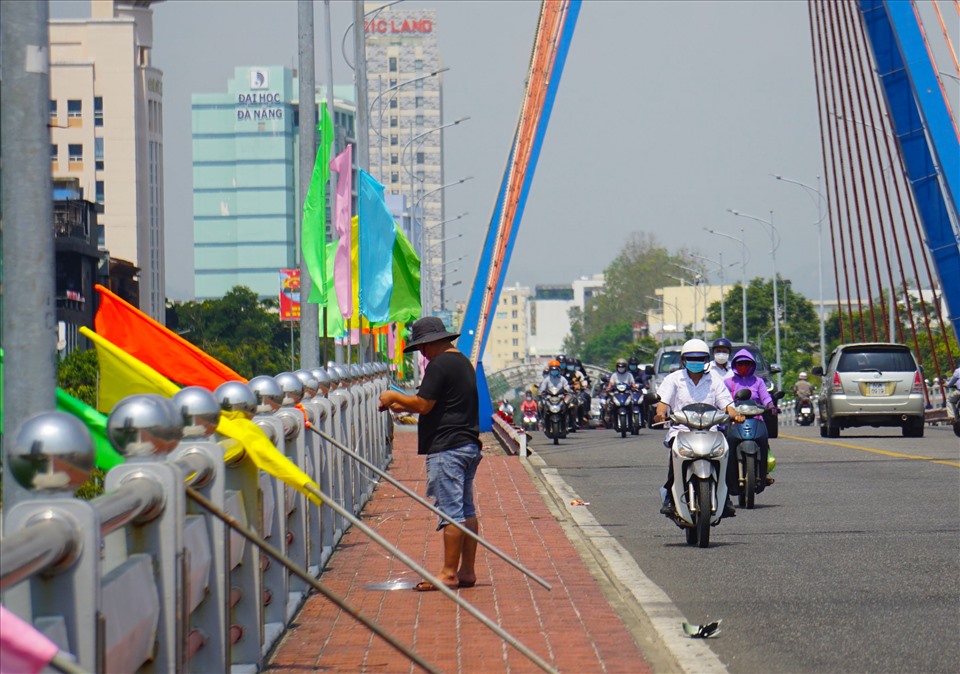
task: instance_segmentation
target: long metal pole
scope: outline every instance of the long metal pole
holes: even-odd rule
[[[334,103],[334,90],[332,44],[332,30],[330,6],[330,0],[325,0],[324,5],[325,40],[326,44],[325,81],[326,79],[325,98],[328,111],[332,119],[336,119]],[[334,203],[339,175],[331,170],[328,188],[328,204]],[[325,304],[322,314],[324,345],[324,361],[327,360],[328,329],[327,308]],[[337,344],[335,348],[335,361],[343,363],[343,349],[342,344]],[[335,130],[332,149],[335,157],[343,148],[337,142],[337,135]],[[334,121],[334,131],[336,126]]]
[[[365,28],[363,0],[354,0],[354,29],[355,83],[357,108],[356,112],[357,130],[357,164],[359,168],[369,171],[369,107],[368,100]],[[362,321],[358,314],[357,319],[360,330],[358,351],[358,363],[362,364],[370,359],[367,351],[369,347],[369,338],[364,337],[362,327]]]
[[[262,538],[251,531],[240,522],[208,500],[192,487],[185,487],[188,497],[266,553],[345,612],[379,636],[399,652],[426,671],[436,673],[440,671],[413,651],[400,642],[377,623],[361,614],[358,610],[317,580],[304,571],[279,550],[273,547]]]
[[[552,674],[558,674],[554,668],[472,605],[461,598],[441,581],[412,559],[387,541],[379,534],[352,513],[344,508],[317,488],[308,484],[305,489],[318,497],[327,505],[379,545],[396,557],[399,561],[414,571],[463,609],[542,669]]]
[[[532,579],[548,590],[552,589],[551,585],[541,577],[524,566],[460,523],[454,520],[419,495],[385,472],[329,435],[311,426],[310,430],[353,459],[357,461],[413,499],[495,554],[503,560]]]
[[[312,178],[316,156],[316,143],[315,122],[317,109],[315,100],[314,13],[312,0],[298,0],[298,71],[300,124],[299,151],[300,192],[301,204],[305,202]],[[302,249],[302,237],[300,237],[300,248],[298,252],[300,272],[300,368],[311,369],[320,365],[319,344],[319,305],[307,302],[313,282]],[[291,322],[291,338],[293,333],[293,326]],[[294,348],[291,340],[291,353]]]
[[[820,305],[819,315],[820,347],[820,361],[821,367],[826,367],[825,338],[825,316],[823,286],[822,255],[822,233],[823,217],[822,213],[823,201],[819,188],[820,184],[820,177],[818,174],[817,179],[818,205],[818,274]]]
[[[777,386],[778,390],[782,390],[782,370],[780,336],[780,312],[778,298],[778,285],[775,254],[779,243],[774,239],[778,238],[775,227],[773,223],[773,209],[770,212],[771,246],[771,253],[773,269],[773,287],[774,309],[774,320],[777,364],[781,366],[781,371],[777,373]]]
[[[741,254],[742,274],[742,309],[743,313],[742,320],[743,342],[748,342],[747,329],[747,285],[746,262],[746,248],[743,228],[741,228],[741,240],[742,250]]]
[[[725,338],[726,337],[725,318],[725,274],[722,257],[722,253],[719,253],[720,269],[721,293],[721,336]]]
[[[4,2],[0,34],[3,68],[0,131],[7,164],[2,176],[3,210],[3,253],[2,334],[0,338],[6,353],[3,376],[5,388],[2,432],[5,455],[12,453],[19,425],[31,415],[55,409],[56,368],[55,257],[50,159],[49,104],[49,6],[47,2]],[[8,460],[4,460],[2,485],[5,510],[27,497],[27,493],[13,478]]]

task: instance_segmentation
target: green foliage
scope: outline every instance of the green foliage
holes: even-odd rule
[[[295,324],[292,332],[289,324],[279,320],[276,299],[260,300],[252,290],[243,286],[236,286],[222,298],[176,304],[167,308],[167,327],[247,378],[267,373],[271,374],[291,369],[291,338],[295,346],[299,340],[299,327]],[[294,353],[294,366],[299,354]]]
[[[604,292],[593,300],[582,313],[578,308],[571,309],[570,316],[571,321],[570,334],[563,344],[564,352],[578,355],[585,363],[608,364],[625,355],[630,355],[633,342],[632,323],[645,319],[646,311],[656,305],[656,300],[649,299],[657,288],[675,283],[667,274],[678,274],[675,264],[685,264],[687,256],[683,250],[673,255],[650,234],[634,233],[627,239],[621,252],[604,271],[605,283]]]
[[[91,406],[96,406],[96,390],[98,374],[98,362],[95,348],[87,350],[74,350],[63,359],[58,362],[57,374],[58,386],[74,397]]]

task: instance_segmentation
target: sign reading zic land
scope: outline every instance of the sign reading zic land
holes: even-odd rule
[[[432,19],[422,18],[424,19],[406,19],[402,20],[372,19],[365,23],[365,33],[432,33]]]

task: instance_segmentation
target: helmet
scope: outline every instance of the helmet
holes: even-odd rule
[[[709,349],[706,343],[700,339],[691,339],[684,343],[681,349],[681,358],[688,356],[698,356],[709,357]]]
[[[548,368],[559,368],[561,364],[559,360],[557,359],[553,359],[555,360],[551,360],[548,364]]]
[[[565,364],[567,360],[567,356],[563,354],[559,354],[556,359],[561,365],[565,365]]]
[[[621,358],[616,361],[616,369],[619,371],[626,371],[628,364],[626,359]]]
[[[574,361],[572,359],[568,359],[566,362],[566,369],[570,371],[574,371],[576,369],[576,365]]]
[[[712,344],[712,349],[723,348],[730,350],[732,349],[732,344],[730,340],[722,337],[715,340]]]
[[[802,380],[806,380],[807,378],[807,373],[805,372],[800,372],[798,375],[798,379]]]
[[[581,359],[577,358],[575,361],[575,363],[578,368],[583,368]]]
[[[637,357],[636,356],[632,356],[627,360],[628,364],[633,365],[638,365],[639,361]]]
[[[601,375],[600,380],[605,383],[609,381],[610,377],[610,374],[605,373]]]

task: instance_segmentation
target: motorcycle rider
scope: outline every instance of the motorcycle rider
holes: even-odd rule
[[[631,356],[628,360],[628,370],[633,377],[636,385],[637,395],[642,396],[643,389],[648,389],[649,381],[649,377],[643,368],[639,368],[639,359],[635,356]],[[641,400],[640,406],[641,410],[640,427],[642,428],[648,424],[649,411],[646,404]]]
[[[680,409],[689,404],[697,402],[707,403],[725,411],[736,422],[741,423],[746,419],[735,410],[730,390],[725,386],[722,378],[705,367],[709,359],[709,347],[702,339],[690,339],[681,346],[681,369],[668,374],[656,389],[661,399],[657,404],[654,423],[664,423],[669,408]],[[672,454],[673,442],[683,426],[671,425],[666,434],[664,444],[669,450],[667,480],[661,489],[662,505],[659,512],[668,516],[675,512],[671,489],[674,478]],[[732,517],[737,514],[728,496],[722,512],[724,517]]]
[[[543,404],[544,404],[544,398],[551,388],[559,390],[566,400],[570,398],[571,390],[568,380],[561,373],[561,366],[559,360],[553,359],[548,364],[548,374],[541,382],[538,387],[540,398],[540,418],[545,419]],[[569,423],[565,417],[564,424]]]
[[[712,345],[712,351],[713,359],[710,365],[710,369],[721,375],[725,379],[733,376],[733,371],[729,362],[732,349],[732,344],[730,340],[722,337],[715,340]]]
[[[808,380],[808,376],[806,372],[801,371],[798,375],[798,380],[792,388],[792,392],[795,398],[794,407],[795,414],[799,414],[801,400],[805,399],[809,400],[813,397],[814,388]]]
[[[634,377],[629,371],[629,366],[626,359],[621,358],[616,361],[615,370],[610,376],[605,387],[605,392],[607,395],[605,410],[608,421],[607,426],[612,428],[613,424],[612,414],[613,408],[611,393],[618,384],[622,383],[628,386],[632,390],[637,387]]]
[[[957,367],[950,378],[946,383],[948,416],[955,421],[960,415],[960,367]]]
[[[525,415],[529,414],[538,415],[538,406],[536,402],[533,398],[533,395],[531,391],[527,391],[520,407],[521,413],[521,418]]]
[[[588,383],[586,377],[577,369],[576,360],[568,357],[566,363],[567,370],[565,374],[574,392],[575,404],[575,412],[574,416],[578,418],[578,424],[585,426],[589,420],[590,400],[588,388]]]
[[[751,393],[751,399],[759,401],[763,405],[775,416],[778,411],[776,405],[766,387],[764,380],[754,374],[756,367],[756,361],[748,349],[741,349],[735,354],[732,364],[734,375],[723,382],[733,396],[741,389],[748,389]],[[772,484],[772,478],[767,478],[767,465],[769,454],[769,440],[761,437],[758,442],[762,452],[760,463],[763,478],[756,489],[760,493],[767,484]],[[738,481],[735,461],[728,461],[728,489],[738,490]],[[731,452],[734,448],[732,437],[728,431],[728,440],[731,444]]]

